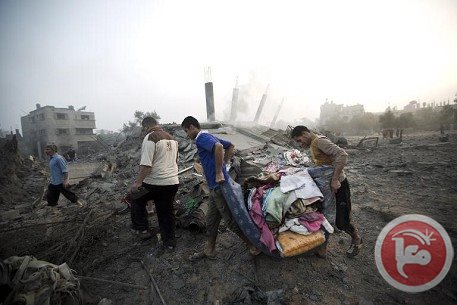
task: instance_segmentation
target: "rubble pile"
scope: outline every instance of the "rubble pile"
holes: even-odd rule
[[[11,140],[3,139],[0,143],[0,209],[4,211],[16,207],[16,202],[31,200],[41,191],[42,179],[35,180],[34,175],[38,172],[43,172],[43,167],[32,159],[24,158],[18,150],[18,143],[15,135]],[[19,217],[19,212],[17,211],[11,215],[2,213],[2,217],[0,219],[2,222],[11,217],[15,218]],[[33,177],[31,182],[29,177]],[[38,184],[40,187],[36,188]]]
[[[79,286],[99,295],[94,304],[103,297],[111,299],[114,304],[143,304],[157,297],[153,289],[149,290],[151,275],[167,304],[333,304],[382,303],[447,304],[456,299],[453,287],[456,277],[456,263],[444,282],[428,292],[420,295],[405,296],[392,291],[378,274],[373,263],[371,251],[362,252],[355,260],[348,260],[344,254],[350,241],[346,235],[338,231],[329,239],[330,259],[322,260],[305,254],[280,260],[273,260],[266,255],[260,255],[253,259],[239,239],[222,225],[219,233],[216,260],[191,262],[187,258],[204,244],[206,236],[197,232],[204,231],[204,216],[207,207],[209,190],[198,167],[193,167],[197,149],[177,124],[162,126],[179,141],[180,190],[176,197],[175,207],[179,227],[177,231],[178,245],[173,251],[160,250],[159,235],[144,241],[130,231],[130,219],[126,203],[121,202],[137,173],[142,138],[139,132],[131,134],[106,152],[92,155],[101,164],[90,177],[73,186],[73,191],[86,200],[87,205],[81,209],[61,197],[58,207],[46,207],[46,202],[41,200],[46,183],[46,169],[13,154],[2,165],[14,162],[16,167],[10,177],[0,174],[9,187],[2,189],[0,232],[1,236],[0,257],[4,259],[13,256],[32,255],[41,261],[51,262],[57,266],[67,263],[79,280]],[[454,167],[449,165],[455,164],[456,134],[451,134],[449,141],[441,144],[436,136],[406,136],[401,144],[392,144],[382,138],[375,145],[361,145],[348,150],[349,162],[345,170],[351,182],[354,217],[361,229],[367,249],[373,248],[380,229],[390,220],[405,213],[428,213],[445,226],[454,242],[456,229],[451,215],[455,215],[456,176]],[[238,139],[236,156],[233,161],[230,173],[236,175],[238,184],[266,170],[273,171],[287,163],[305,162],[306,155],[295,152],[285,132],[275,132],[267,128],[223,127],[216,123],[205,128],[223,137]],[[153,228],[158,226],[154,212],[150,211],[150,223]],[[358,144],[361,138],[348,138],[350,144]],[[327,287],[334,287],[335,293],[325,294]],[[2,161],[4,154],[2,143]]]
[[[20,170],[24,162],[20,155],[19,155],[16,136],[11,139],[13,140],[1,139],[5,141],[0,142],[0,199],[0,203],[3,203],[2,195],[5,194],[4,188],[10,185],[18,184],[20,180],[18,176],[22,171]]]

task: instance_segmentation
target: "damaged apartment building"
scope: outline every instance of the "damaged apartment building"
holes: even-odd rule
[[[332,101],[330,102],[326,101],[324,104],[320,106],[320,124],[325,127],[330,122],[336,119],[340,119],[344,122],[349,122],[353,117],[365,114],[364,106],[360,104],[345,106],[342,104],[337,104]]]
[[[57,145],[60,152],[65,152],[72,148],[79,153],[88,153],[96,140],[93,130],[96,128],[95,123],[95,113],[84,111],[85,107],[76,110],[72,105],[67,108],[59,108],[52,106],[42,106],[36,103],[36,109],[30,112],[28,115],[21,117],[21,123],[24,141],[26,144],[26,149],[25,153],[42,158],[44,146],[48,144],[53,144]]]

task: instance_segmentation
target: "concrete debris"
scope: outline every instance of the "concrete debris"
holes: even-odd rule
[[[7,150],[1,142],[2,161],[0,175],[0,229],[2,233],[1,254],[5,257],[30,253],[49,262],[66,263],[82,277],[76,278],[83,284],[87,281],[93,291],[100,295],[92,304],[144,304],[150,301],[148,291],[143,289],[147,282],[137,282],[136,277],[147,276],[137,261],[144,260],[159,286],[164,299],[170,304],[304,304],[401,303],[428,304],[433,303],[446,304],[455,301],[452,291],[456,279],[454,266],[441,284],[434,289],[439,293],[405,296],[388,288],[369,263],[371,252],[366,250],[355,260],[347,260],[343,254],[350,241],[345,234],[338,232],[339,238],[330,239],[331,257],[326,260],[319,260],[310,254],[275,262],[264,255],[251,258],[243,243],[222,224],[218,237],[221,241],[216,260],[191,263],[185,259],[205,243],[205,234],[195,234],[204,231],[209,192],[200,165],[194,161],[198,156],[195,146],[177,124],[163,125],[179,142],[180,189],[175,199],[178,245],[174,250],[161,249],[160,234],[143,241],[129,230],[130,218],[127,204],[121,201],[137,172],[142,137],[139,129],[131,133],[120,143],[105,153],[92,154],[90,161],[100,163],[94,174],[73,186],[88,204],[81,210],[62,197],[58,207],[47,207],[41,196],[47,177],[46,165],[20,156],[14,150],[14,144],[9,143]],[[348,137],[350,158],[345,170],[351,181],[354,217],[359,222],[368,249],[375,242],[378,234],[387,222],[401,215],[415,213],[428,214],[441,222],[455,239],[453,216],[456,212],[454,195],[457,191],[455,173],[455,134],[450,134],[449,142],[440,142],[437,135],[412,135],[408,134],[399,145],[390,145],[389,140],[376,137]],[[284,152],[297,148],[289,139],[288,132],[278,131],[263,126],[227,127],[216,121],[201,127],[234,143],[237,151],[232,163],[230,174],[236,174],[240,185],[249,177],[265,172],[274,172],[284,158]],[[156,214],[150,213],[149,220],[156,233],[158,225]],[[324,292],[329,287],[334,287],[336,292],[332,295]],[[313,279],[313,288],[307,285],[306,277]],[[121,208],[127,208],[124,214],[115,213]],[[36,207],[31,206],[38,199]]]
[[[8,221],[20,219],[21,217],[19,209],[13,209],[15,210],[3,211],[1,215],[1,220],[4,221]]]
[[[74,276],[73,272],[66,263],[59,265],[52,264],[45,261],[40,261],[33,257],[29,256],[20,257],[14,256],[8,258],[2,262],[2,281],[1,286],[7,289],[5,304],[34,304],[38,305],[55,304],[81,304],[84,302],[80,288],[79,280]]]

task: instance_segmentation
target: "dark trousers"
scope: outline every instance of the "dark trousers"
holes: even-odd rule
[[[57,185],[49,184],[48,187],[47,197],[47,201],[49,206],[55,206],[59,203],[58,202],[61,192],[64,196],[64,197],[71,201],[72,203],[76,203],[78,199],[78,197],[72,192],[68,189],[67,189],[61,184]]]
[[[155,205],[160,229],[161,238],[165,246],[176,246],[175,228],[174,199],[180,185],[151,185],[144,183],[141,185],[148,190],[148,193],[137,199],[133,200],[131,207],[131,211],[132,229],[143,231],[149,229],[148,214],[147,215],[146,205],[149,200],[153,200]]]
[[[356,233],[356,229],[351,221],[351,199],[350,188],[347,178],[341,182],[341,186],[336,193],[336,220],[335,220],[337,228],[344,231],[352,236]]]

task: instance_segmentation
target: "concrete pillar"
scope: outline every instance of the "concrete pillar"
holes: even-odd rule
[[[233,87],[232,100],[231,109],[230,120],[231,122],[236,120],[237,108],[239,91],[238,86],[238,81],[237,79],[234,89]]]
[[[43,154],[41,145],[40,141],[37,141],[37,145],[38,157],[39,160],[42,160],[43,155],[41,154]]]
[[[270,125],[270,128],[274,128],[275,125],[280,111],[282,107],[284,102],[284,98],[283,98],[280,105],[279,105],[272,121]]]
[[[267,96],[269,85],[268,85],[266,89],[264,94],[263,94],[258,108],[253,122],[258,123],[258,121],[262,112],[263,108],[267,98]]]
[[[211,72],[210,66],[205,69],[205,90],[206,102],[207,118],[208,122],[215,121],[215,117],[214,96],[213,85],[212,81]]]

